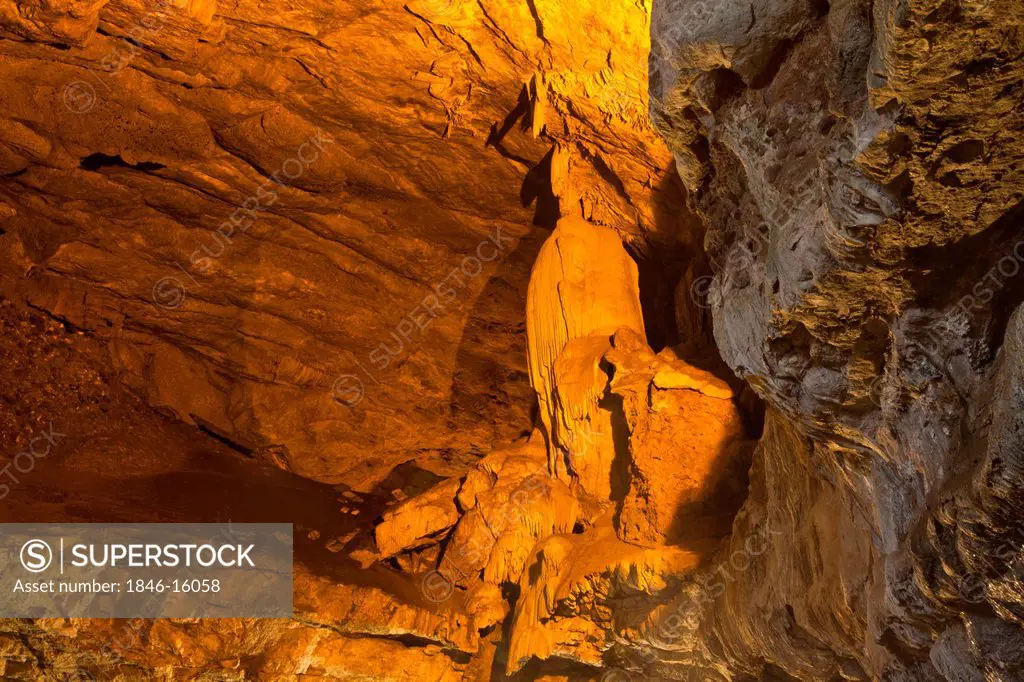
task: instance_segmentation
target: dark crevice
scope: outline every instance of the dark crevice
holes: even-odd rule
[[[968,163],[982,156],[985,151],[985,145],[983,141],[975,139],[970,139],[959,142],[944,153],[944,157],[948,158],[955,163]]]
[[[109,155],[97,152],[82,158],[80,162],[80,168],[90,171],[98,171],[103,168],[128,168],[145,172],[151,172],[160,170],[167,167],[160,163],[144,161],[134,164],[127,162],[119,155]]]
[[[916,278],[917,302],[923,307],[942,309],[958,305],[975,313],[987,307],[991,308],[991,315],[985,325],[985,339],[989,348],[994,350],[1001,347],[1010,315],[1024,300],[1024,269],[1019,248],[1020,222],[1024,216],[1024,200],[1021,200],[980,234],[961,240],[954,245],[928,246],[913,251],[909,262],[914,271],[927,273]]]
[[[999,257],[994,266],[1000,273],[1000,277],[1005,279],[1004,285],[995,292],[992,311],[992,322],[988,330],[988,343],[993,353],[1003,345],[1008,324],[1013,313],[1024,301],[1024,273],[1014,269],[1014,275],[1005,276],[998,268],[1005,258],[1010,257],[1017,268],[1024,270],[1024,265],[1021,261],[1019,234],[1021,221],[1024,217],[1024,199],[999,219],[993,226],[1003,231],[1010,230],[1011,238],[1004,241],[1005,249],[998,252]]]
[[[243,445],[231,439],[217,430],[212,426],[197,419],[197,427],[199,431],[219,442],[247,457],[252,457],[254,450]]]
[[[296,621],[310,627],[325,629],[335,631],[343,637],[351,639],[373,639],[394,641],[411,648],[429,648],[438,647],[441,654],[449,658],[452,662],[464,665],[469,663],[471,659],[471,654],[444,645],[440,641],[410,633],[394,634],[390,633],[356,632],[341,629],[332,624],[308,620],[301,618],[295,618]]]
[[[762,69],[749,83],[749,87],[756,90],[763,89],[772,83],[794,49],[805,35],[802,34],[793,38],[780,40],[774,47],[771,55]],[[831,8],[829,0],[808,0],[810,8],[814,19],[821,21],[829,14]]]
[[[656,353],[666,347],[675,346],[681,342],[677,325],[675,293],[678,286],[688,265],[685,253],[680,250],[673,250],[661,255],[648,255],[640,252],[638,247],[631,243],[625,243],[626,249],[638,266],[641,305],[648,343]]]
[[[782,668],[773,664],[769,663],[764,666],[761,675],[760,682],[799,682],[799,679],[789,674]]]
[[[611,500],[614,505],[613,522],[618,526],[624,503],[630,488],[632,477],[630,442],[630,430],[622,397],[611,392],[610,384],[598,405],[603,409],[610,413],[614,448],[614,456],[610,473]],[[614,370],[603,360],[602,366],[610,375]]]
[[[710,111],[716,111],[727,102],[743,93],[747,87],[740,75],[731,69],[722,67],[713,70],[709,74],[712,90],[705,104]]]
[[[64,326],[66,330],[72,333],[87,334],[91,334],[90,330],[80,327],[72,322],[68,319],[30,301],[26,300],[25,303],[29,309],[34,310]]]
[[[770,57],[765,65],[757,75],[751,81],[749,86],[753,89],[763,89],[771,84],[797,43],[795,39],[781,40],[775,47]]]
[[[129,35],[120,36],[112,34],[101,27],[97,27],[96,33],[115,40],[121,40],[130,45],[129,50],[134,52],[133,48],[137,48],[155,55],[166,61],[173,61],[173,58],[168,54],[160,51],[150,46],[143,44]],[[118,63],[122,66],[127,64],[128,59],[123,60],[118,56]],[[116,49],[113,54],[117,54]],[[133,56],[132,53],[129,57]]]
[[[520,191],[520,199],[523,206],[528,206],[536,202],[533,224],[553,230],[561,214],[560,205],[551,185],[551,172],[554,149],[552,149],[540,162],[528,171]]]
[[[536,27],[536,36],[546,44],[548,42],[544,34],[543,24],[539,15],[535,0],[527,0],[527,4],[531,13],[531,15],[534,20]]]
[[[827,0],[809,0],[810,7],[815,17],[819,19],[827,16],[830,10],[830,2]]]
[[[618,195],[628,203],[632,200],[622,180],[607,164],[602,157],[595,155],[588,155],[588,158],[599,175],[603,180],[613,187]]]
[[[485,146],[499,147],[507,135],[514,127],[517,121],[522,120],[522,128],[526,129],[530,124],[531,101],[528,89],[525,85],[520,91],[516,106],[506,116],[501,125],[494,124],[486,141]]]

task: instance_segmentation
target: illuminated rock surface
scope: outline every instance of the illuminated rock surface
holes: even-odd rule
[[[411,552],[430,542],[446,542],[430,579],[452,591],[463,590],[471,613],[485,593],[487,610],[494,608],[493,592],[481,593],[481,583],[505,588],[512,616],[508,628],[505,674],[517,675],[528,662],[563,659],[599,669],[622,621],[642,619],[675,582],[689,574],[727,533],[733,516],[744,494],[749,457],[742,419],[729,384],[667,352],[657,355],[647,346],[640,307],[637,270],[611,230],[569,219],[560,221],[541,251],[530,277],[526,322],[533,386],[538,398],[540,428],[523,444],[487,456],[454,487],[452,478],[387,514],[375,530],[377,551],[386,560],[399,548]],[[439,536],[457,509],[465,513],[447,538]]]
[[[540,419],[548,450],[548,470],[566,483],[575,479],[585,491],[602,499],[610,498],[614,449],[611,419],[603,416],[599,404],[605,395],[608,376],[601,363],[613,334],[622,327],[644,335],[644,324],[640,302],[638,269],[614,232],[574,217],[561,220],[539,253],[531,275],[526,311],[528,349],[531,381],[537,393]]]
[[[392,3],[303,0],[286,8],[256,3],[103,1],[49,4],[0,2],[0,230],[0,289],[12,299],[29,302],[105,340],[112,365],[146,402],[252,450],[273,451],[284,466],[306,477],[368,489],[411,457],[445,475],[464,469],[475,457],[515,438],[529,419],[530,395],[522,322],[529,268],[558,214],[581,215],[615,229],[654,261],[693,242],[671,156],[647,120],[648,6],[630,1],[612,10],[583,0],[530,2],[431,0]]]
[[[1,621],[0,677],[15,680],[873,680],[1022,680],[1023,357],[1022,6],[1015,0],[722,0],[584,0],[247,3],[106,1],[57,3],[0,1],[0,368],[0,431],[5,459],[51,423],[68,438],[0,502],[0,521],[294,521],[296,530],[296,616],[289,621]]]

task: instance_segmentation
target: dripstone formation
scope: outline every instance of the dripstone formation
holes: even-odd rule
[[[750,448],[732,388],[724,381],[667,351],[656,355],[644,342],[637,269],[614,232],[573,217],[561,220],[541,250],[529,280],[527,332],[532,381],[540,409],[537,430],[523,443],[487,456],[461,479],[448,481],[388,512],[375,530],[376,546],[384,558],[403,566],[418,565],[412,557],[430,556],[428,578],[464,592],[469,611],[487,618],[477,625],[509,624],[505,673],[514,676],[532,659],[547,661],[562,658],[600,668],[613,637],[640,622],[677,579],[690,573],[728,531],[737,501],[742,499]]]
[[[0,621],[0,677],[15,680],[422,680],[775,682],[780,680],[1005,681],[1024,679],[1024,60],[1024,5],[1018,0],[438,0],[263,3],[0,0],[0,368],[0,464],[51,422],[68,438],[0,503],[0,521],[294,521],[296,526],[295,615],[291,620],[159,621],[11,620]]]

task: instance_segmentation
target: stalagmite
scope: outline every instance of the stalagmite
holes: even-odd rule
[[[424,546],[443,544],[436,571],[455,589],[465,590],[469,610],[487,623],[511,619],[506,672],[514,675],[532,658],[561,657],[597,666],[609,645],[608,619],[642,622],[644,599],[654,599],[674,580],[691,571],[728,531],[732,515],[742,500],[750,448],[730,386],[709,372],[690,365],[669,348],[657,354],[647,345],[639,295],[638,269],[613,230],[565,217],[544,244],[531,273],[526,313],[530,374],[539,405],[539,424],[530,439],[486,456],[461,479],[451,479],[387,514],[375,530],[381,557],[403,552],[414,554]],[[517,586],[519,595],[504,608],[496,590]],[[624,599],[639,600],[637,607],[625,606]],[[414,565],[399,556],[399,566]]]
[[[547,440],[550,473],[565,481],[578,480],[588,492],[608,499],[614,446],[609,418],[599,415],[598,404],[604,394],[608,376],[601,367],[601,358],[610,346],[610,337],[621,327],[645,335],[640,301],[638,268],[626,252],[618,235],[611,229],[593,225],[577,217],[563,218],[542,248],[531,274],[526,313],[530,379],[538,397],[541,424]]]
[[[92,599],[98,618],[81,618],[81,600],[50,599],[4,608],[5,584],[98,578],[20,565],[14,528],[0,538],[0,680],[485,682],[1024,681],[1024,7],[1024,0],[296,0],[283,3],[201,0],[0,0],[0,523],[231,521],[214,534],[243,541],[248,521],[292,524],[293,590],[281,590],[278,618],[203,619],[184,604],[239,607],[239,595],[191,588],[216,576],[189,572],[190,592],[134,602],[197,617],[128,613],[128,601]],[[290,572],[253,561],[258,584]]]
[[[628,490],[618,520],[619,537],[628,542],[652,546],[728,534],[731,519],[743,498],[743,482],[755,442],[746,439],[740,413],[728,384],[708,372],[685,363],[668,350],[655,355],[638,336],[626,329],[618,331],[606,359],[615,369],[610,391],[621,399],[628,430]]]

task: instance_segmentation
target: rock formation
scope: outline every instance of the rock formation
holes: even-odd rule
[[[574,218],[561,220],[541,250],[530,277],[526,323],[532,385],[537,394],[539,429],[523,444],[490,454],[461,479],[450,479],[387,513],[375,529],[376,550],[384,560],[444,543],[428,578],[464,592],[469,612],[491,614],[490,624],[502,623],[511,608],[505,673],[512,676],[531,660],[567,659],[599,668],[614,639],[616,620],[639,618],[669,584],[691,572],[716,541],[726,536],[744,490],[750,447],[733,391],[726,382],[666,351],[656,355],[647,345],[640,306],[638,272],[614,231]],[[640,603],[630,608],[620,603],[628,597]]]
[[[272,451],[284,466],[306,477],[369,489],[412,458],[443,476],[461,471],[480,454],[515,438],[528,417],[531,397],[521,324],[528,274],[538,248],[560,214],[584,215],[597,224],[619,226],[649,259],[675,262],[680,244],[692,242],[671,157],[646,117],[650,6],[641,2],[602,8],[586,0],[411,0],[407,3],[303,0],[286,10],[251,2],[108,0],[68,3],[4,0],[0,4],[0,291],[106,340],[111,366],[150,404],[250,451]],[[658,284],[664,304],[671,301],[671,277]]]
[[[615,232],[572,216],[559,222],[551,236],[541,248],[530,278],[526,312],[528,352],[531,383],[538,397],[540,420],[547,443],[549,473],[567,482],[570,476],[591,494],[607,499],[610,494],[611,469],[614,457],[611,421],[599,418],[599,403],[604,396],[608,377],[600,363],[610,346],[611,336],[621,327],[645,334],[639,292],[638,271]]]
[[[1024,680],[1024,422],[1023,4],[1017,0],[411,0],[407,3],[301,0],[283,6],[192,0],[0,1],[0,455],[2,466],[45,429],[55,450],[0,496],[0,521],[291,521],[296,525],[295,618],[284,621],[0,619],[0,677],[6,680],[536,680],[553,681]]]
[[[717,344],[726,362],[765,398],[771,414],[753,466],[750,495],[726,548],[707,572],[713,588],[682,588],[676,605],[665,608],[649,630],[662,657],[656,675],[681,679],[695,666],[711,679],[744,675],[788,679],[1014,679],[1021,676],[1020,495],[1009,490],[1020,471],[1020,444],[1014,405],[1020,339],[1021,137],[1021,5],[1016,2],[655,2],[651,69],[652,117],[674,151],[692,203],[709,228],[704,242],[717,272],[708,292]]]

